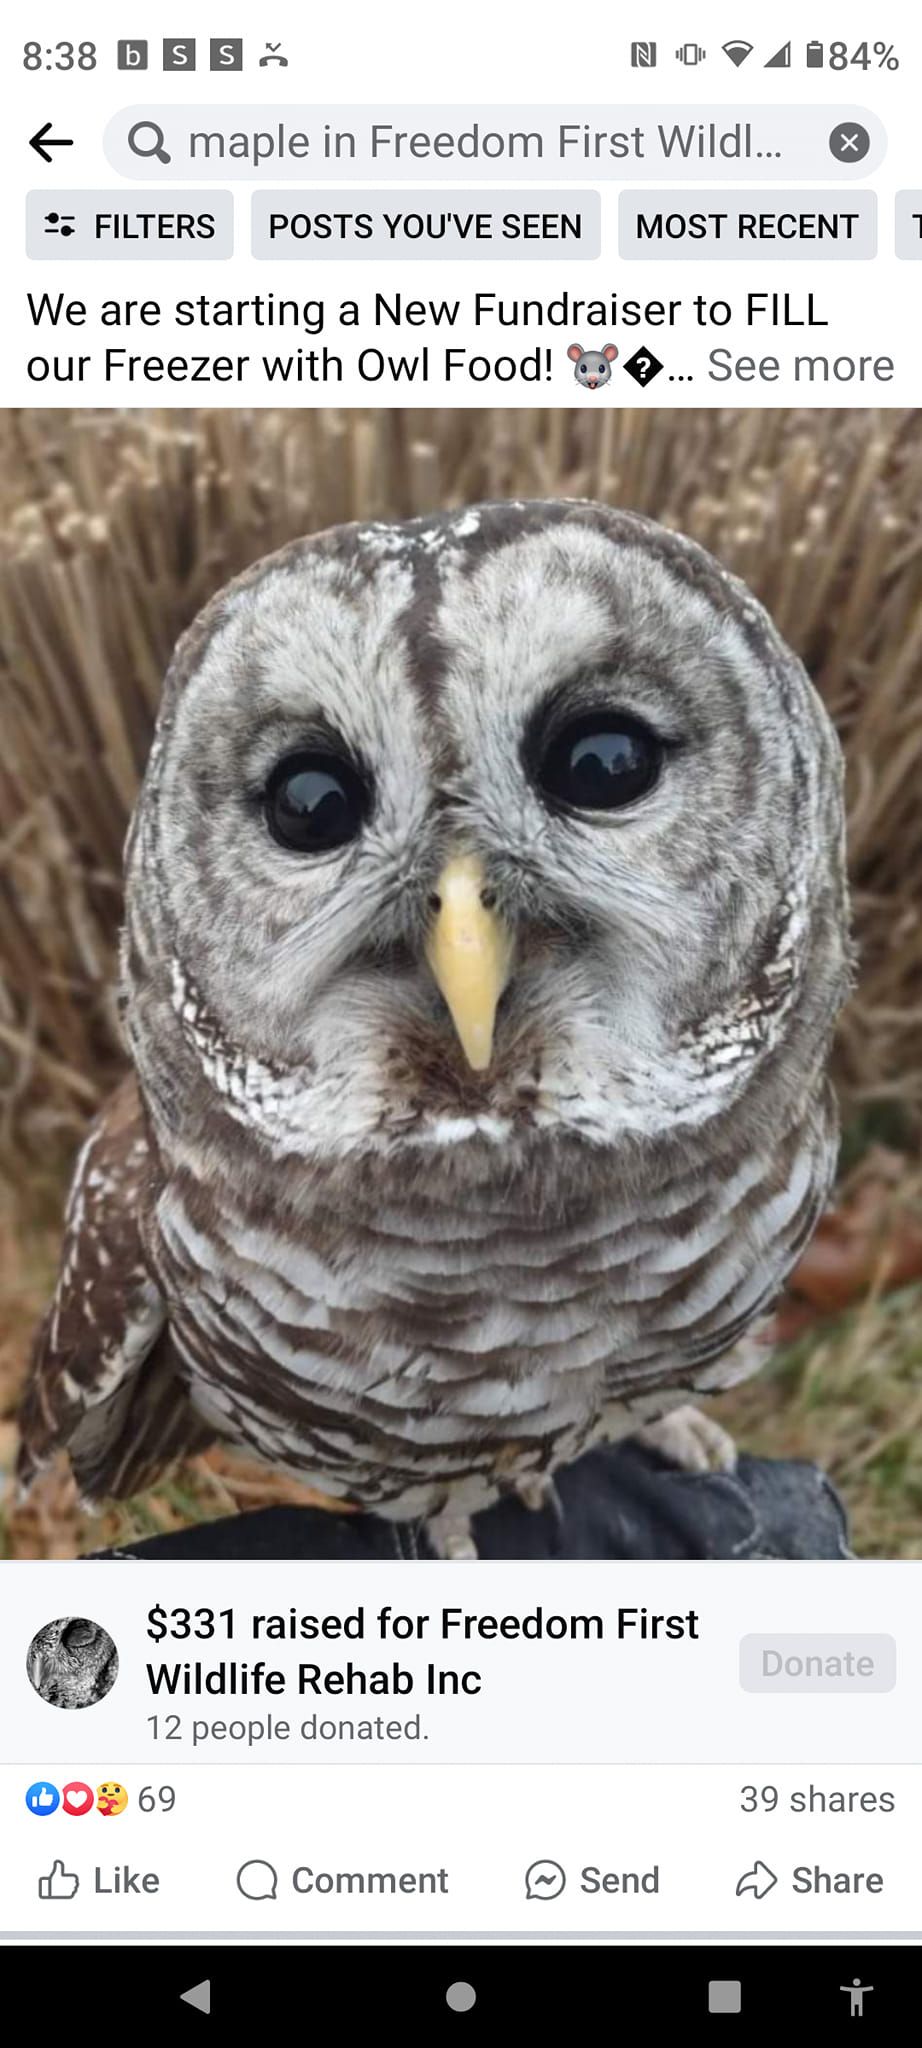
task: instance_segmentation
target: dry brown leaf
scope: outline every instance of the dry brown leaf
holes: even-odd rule
[[[872,1293],[880,1294],[922,1279],[922,1215],[914,1183],[906,1184],[906,1161],[898,1154],[881,1147],[874,1147],[844,1190],[837,1205],[825,1214],[789,1282],[773,1321],[773,1341],[788,1341],[820,1318],[837,1315]]]

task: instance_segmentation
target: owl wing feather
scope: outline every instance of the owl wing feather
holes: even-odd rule
[[[25,1490],[61,1447],[67,1448],[84,1499],[129,1495],[146,1487],[178,1457],[209,1442],[212,1435],[194,1415],[178,1373],[163,1297],[149,1270],[143,1249],[142,1220],[154,1186],[155,1170],[137,1083],[128,1075],[95,1119],[77,1162],[66,1211],[61,1268],[54,1298],[36,1340],[20,1416],[21,1444],[17,1474]]]

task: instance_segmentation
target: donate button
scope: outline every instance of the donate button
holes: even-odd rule
[[[892,1690],[896,1682],[896,1641],[891,1635],[824,1634],[754,1634],[745,1636],[740,1643],[740,1684],[745,1691],[765,1693],[880,1693]]]

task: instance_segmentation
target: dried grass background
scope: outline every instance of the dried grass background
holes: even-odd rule
[[[840,1028],[835,1072],[852,1130],[870,1115],[911,1149],[922,1100],[922,413],[902,411],[628,411],[587,407],[585,411],[11,412],[0,415],[0,1152],[7,1179],[0,1218],[0,1375],[19,1378],[27,1329],[50,1277],[65,1161],[122,1061],[112,991],[122,843],[148,746],[163,672],[178,633],[226,578],[292,536],[352,517],[412,514],[488,496],[584,495],[643,511],[694,536],[752,585],[806,665],[832,712],[847,751],[851,870],[861,959],[860,985]],[[24,1539],[33,1554],[84,1541],[73,1515],[64,1538],[52,1512],[50,1531]],[[0,1419],[0,1467],[13,1429]],[[913,1521],[922,1520],[922,1458]],[[917,1303],[911,1303],[910,1336],[917,1343]]]

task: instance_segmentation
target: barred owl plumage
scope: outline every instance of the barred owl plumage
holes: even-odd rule
[[[825,1062],[850,970],[839,746],[807,676],[750,593],[694,544],[638,517],[585,502],[494,504],[412,522],[345,526],[284,548],[219,593],[178,645],[129,842],[122,988],[133,1073],[94,1126],[75,1174],[59,1288],[37,1347],[23,1418],[25,1478],[65,1442],[86,1496],[136,1491],[182,1451],[224,1435],[342,1498],[396,1516],[468,1515],[510,1486],[527,1489],[593,1442],[631,1432],[735,1376],[739,1341],[774,1298],[821,1212],[835,1163],[836,1122]]]

